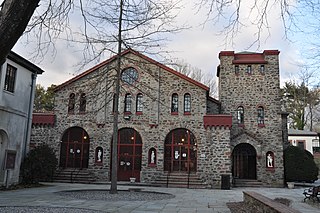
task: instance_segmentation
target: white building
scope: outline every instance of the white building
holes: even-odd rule
[[[303,130],[289,129],[288,132],[288,141],[289,141],[291,145],[300,147],[308,151],[312,154],[314,154],[318,152],[320,152],[319,139],[318,135],[316,132],[312,132],[307,130]]]
[[[32,63],[13,52],[10,52],[4,64],[0,68],[0,186],[4,185],[8,186],[19,182],[19,173],[21,161],[26,154],[30,139],[33,104],[37,74],[42,74],[44,71]]]

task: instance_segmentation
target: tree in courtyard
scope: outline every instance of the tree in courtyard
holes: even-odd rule
[[[37,84],[36,87],[34,102],[34,111],[37,112],[52,111],[54,107],[54,94],[53,90],[55,87],[55,85],[52,85],[46,89],[42,86],[39,84]]]

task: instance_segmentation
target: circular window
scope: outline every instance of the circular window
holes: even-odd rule
[[[131,67],[126,69],[122,72],[121,76],[121,80],[124,82],[129,83],[127,84],[132,84],[137,81],[138,77],[138,73],[137,70]]]

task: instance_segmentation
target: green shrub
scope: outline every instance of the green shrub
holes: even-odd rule
[[[284,161],[285,181],[288,182],[294,181],[309,182],[313,182],[319,178],[317,178],[318,174],[318,168],[315,163],[313,157],[313,155],[309,152],[298,147],[294,146],[290,146],[285,150],[284,151]]]
[[[21,171],[22,183],[26,184],[30,184],[37,183],[41,181],[51,180],[57,167],[58,163],[58,161],[54,152],[52,148],[51,148],[47,145],[41,145],[30,151],[27,156],[24,160],[21,166]]]

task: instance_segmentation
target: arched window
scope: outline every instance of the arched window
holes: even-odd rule
[[[244,124],[244,108],[241,106],[240,105],[237,109],[237,118],[238,124]]]
[[[136,112],[142,112],[143,110],[143,96],[140,92],[138,95],[137,93],[136,102]]]
[[[68,111],[69,114],[73,114],[74,113],[75,105],[75,94],[73,93],[72,92],[69,96]]]
[[[187,92],[184,96],[184,113],[190,113],[191,111],[191,95],[188,93]]]
[[[131,112],[131,105],[132,101],[131,99],[131,95],[132,94],[128,93],[125,95],[124,106],[124,112]]]
[[[80,113],[84,113],[86,110],[86,94],[84,93],[82,93],[80,97],[79,111]]]
[[[260,105],[257,109],[257,117],[258,115],[257,119],[258,125],[263,125],[264,123],[264,108],[261,106]]]
[[[174,93],[172,96],[171,107],[171,113],[178,113],[178,94]]]

